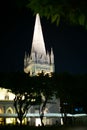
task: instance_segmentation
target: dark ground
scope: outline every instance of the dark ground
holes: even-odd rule
[[[18,129],[25,130],[87,130],[87,126],[49,126],[45,127],[47,126],[43,127],[38,127],[24,126],[14,126],[16,125],[12,126],[8,125],[9,126],[0,126],[0,130],[20,130]]]

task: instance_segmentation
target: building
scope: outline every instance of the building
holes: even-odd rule
[[[39,14],[36,14],[36,18],[35,23],[34,32],[32,44],[31,51],[30,55],[25,53],[24,62],[24,72],[30,74],[30,76],[38,75],[38,74],[43,72],[45,76],[45,74],[49,74],[50,77],[51,75],[51,73],[55,71],[54,60],[54,58],[53,49],[51,48],[49,53],[47,50],[46,51],[43,35],[40,20]],[[10,93],[5,89],[0,89],[0,95],[2,94],[3,99],[0,99],[0,124],[5,124],[3,123],[9,124],[13,123],[15,124],[17,120],[17,115],[13,105],[14,101],[13,102],[15,95],[11,93]],[[55,96],[51,102],[52,103],[47,103],[45,111],[44,124],[47,125],[56,124],[56,122],[59,122],[60,124],[60,99],[56,99]],[[37,106],[33,106],[30,108],[26,117],[26,120],[24,120],[24,123],[29,122],[30,125],[36,125],[36,126],[41,124],[40,119],[40,117],[38,107],[40,106],[35,105]]]
[[[15,123],[15,119],[13,118],[9,118],[9,114],[14,114],[15,113],[15,109],[13,103],[13,101],[15,97],[15,95],[7,90],[8,89],[0,88],[0,124],[4,124]],[[7,119],[6,117],[5,114],[6,115],[8,115]]]
[[[41,25],[40,18],[39,14],[36,14],[36,16],[34,30],[33,38],[32,43],[31,51],[30,55],[25,52],[24,63],[24,71],[25,73],[29,73],[30,77],[31,76],[37,75],[43,72],[44,75],[48,74],[50,77],[51,75],[55,70],[54,59],[54,55],[53,50],[51,47],[50,52],[46,49],[44,39]],[[47,109],[49,112],[50,113],[60,113],[60,100],[58,99],[53,98],[55,99],[55,100],[51,102],[55,102],[53,103],[57,105],[50,104],[47,104]],[[46,123],[48,124],[52,124],[54,122],[55,124],[54,118],[53,121],[48,119],[45,123],[46,125]],[[50,123],[47,123],[48,121]],[[40,125],[40,122],[39,123]]]
[[[45,44],[42,31],[40,20],[39,14],[37,14],[36,17],[34,29],[33,39],[32,44],[31,51],[30,55],[25,53],[24,64],[24,71],[25,73],[29,73],[31,76],[36,75],[37,75],[43,71],[45,75],[46,74],[48,73],[50,76],[51,72],[54,72],[55,71],[54,62],[54,56],[52,47],[50,52],[49,52],[46,50],[45,45]]]

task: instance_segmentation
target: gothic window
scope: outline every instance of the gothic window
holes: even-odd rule
[[[6,113],[9,114],[13,113],[13,110],[10,106],[8,109],[7,107]]]
[[[11,124],[15,121],[14,120],[13,118],[6,118],[6,124]],[[8,115],[13,113],[13,109],[10,107],[9,106],[6,110],[6,112]]]

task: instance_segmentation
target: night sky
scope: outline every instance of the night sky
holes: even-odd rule
[[[4,4],[2,9],[1,7],[0,16],[0,35],[0,71],[3,72],[3,71],[6,72],[23,71],[24,56],[25,52],[26,51],[30,53],[31,46],[32,42],[33,33],[35,20],[35,17],[31,11],[24,8],[20,9],[15,7],[16,6],[5,5]],[[57,73],[63,72],[67,72],[75,74],[82,74],[87,73],[87,30],[81,27],[71,27],[67,26],[62,23],[58,26],[57,27],[55,23],[53,24],[45,18],[41,18],[41,20],[43,32],[45,43],[47,48],[50,50],[50,47],[53,47],[55,58],[55,68]]]

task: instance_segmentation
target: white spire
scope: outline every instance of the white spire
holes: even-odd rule
[[[25,73],[29,73],[31,76],[36,75],[38,75],[39,72],[40,74],[43,70],[44,74],[48,74],[46,73],[51,74],[49,73],[54,72],[54,56],[52,48],[51,50],[51,54],[50,55],[47,50],[47,54],[46,52],[44,40],[41,26],[39,14],[36,14],[36,18],[35,22],[34,31],[32,45],[30,56],[30,58],[28,54],[27,57],[25,53],[24,66],[24,71]]]
[[[39,14],[36,14],[36,18],[35,23],[34,32],[32,44],[32,48],[31,51],[33,52],[37,52],[42,54],[46,54],[45,45],[43,37],[41,25],[40,20]]]

